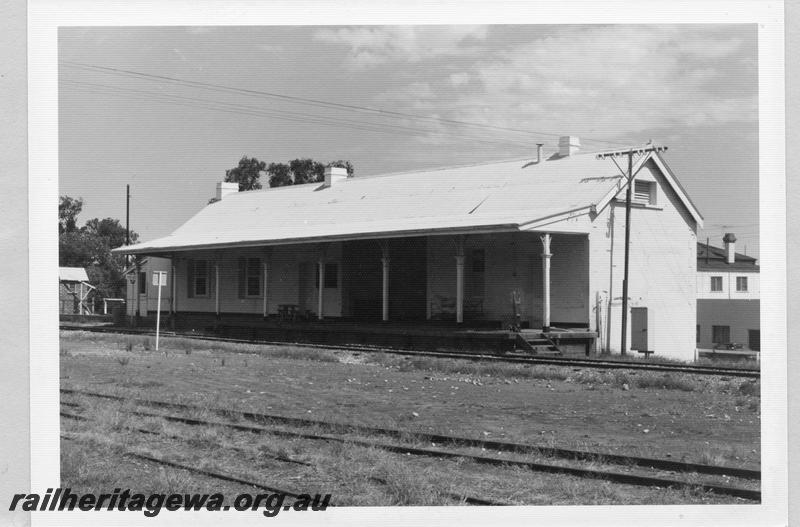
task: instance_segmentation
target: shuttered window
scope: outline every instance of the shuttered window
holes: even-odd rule
[[[190,260],[188,263],[189,270],[188,275],[188,287],[189,297],[204,297],[208,296],[208,289],[209,278],[208,274],[209,270],[208,262],[205,260]]]
[[[644,204],[655,205],[655,185],[653,182],[645,181],[634,181],[633,200],[635,202]]]

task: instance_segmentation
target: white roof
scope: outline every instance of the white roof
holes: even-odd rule
[[[603,208],[624,185],[618,167],[610,159],[597,159],[595,154],[586,153],[563,157],[555,155],[537,164],[516,160],[379,176],[347,178],[327,188],[317,183],[229,194],[220,201],[208,205],[169,236],[115,250],[124,253],[154,254],[193,249],[264,245],[440,233],[508,231],[519,230],[544,218],[557,221],[559,216]],[[674,187],[680,187],[656,154],[653,159]],[[687,196],[684,202],[694,216],[702,221]]]
[[[76,267],[59,267],[59,280],[62,281],[87,282],[89,280],[86,272],[84,268]]]

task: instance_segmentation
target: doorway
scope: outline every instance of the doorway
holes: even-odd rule
[[[631,349],[639,351],[651,351],[648,346],[648,308],[636,307],[638,308],[631,308]]]

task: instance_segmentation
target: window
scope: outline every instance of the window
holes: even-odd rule
[[[483,273],[485,270],[485,249],[474,249],[472,252],[472,271],[476,273]]]
[[[338,263],[326,263],[324,270],[324,288],[338,288]],[[319,262],[316,267],[315,278],[315,287],[319,289]]]
[[[740,276],[736,278],[736,290],[739,292],[747,292],[748,288],[748,278],[743,276]]]
[[[748,346],[751,350],[756,351],[760,351],[760,330],[748,330]]]
[[[246,258],[245,277],[245,288],[246,296],[261,296],[261,260],[258,258]]]
[[[138,272],[138,290],[139,294],[147,294],[147,283],[146,272]]]
[[[190,262],[192,279],[190,284],[192,296],[196,296],[201,297],[208,296],[208,274],[209,268],[207,260],[191,260]]]
[[[714,292],[721,292],[722,290],[722,277],[720,276],[712,276],[711,279],[711,291]]]
[[[634,184],[632,200],[633,202],[651,205],[656,205],[655,194],[655,183],[648,181],[639,181],[635,180]]]
[[[698,325],[696,327],[696,343],[699,343],[701,339],[701,327],[702,326]]]
[[[730,326],[712,326],[712,344],[730,344]]]

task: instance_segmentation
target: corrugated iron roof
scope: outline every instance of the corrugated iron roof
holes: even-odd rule
[[[730,271],[759,272],[760,268],[757,263],[757,259],[740,253],[735,253],[734,263],[731,264],[727,263],[727,257],[725,249],[697,242],[697,267],[698,271]],[[708,252],[708,257],[705,256]]]
[[[84,268],[76,267],[59,267],[59,281],[89,282],[88,276]]]
[[[515,230],[522,224],[580,209],[590,209],[621,183],[619,171],[613,161],[596,159],[594,154],[587,153],[564,157],[552,156],[543,162],[534,164],[516,160],[378,176],[349,178],[326,189],[317,183],[237,193],[209,205],[168,236],[136,245],[119,248],[117,252],[156,254],[188,249],[273,244],[440,232]]]

